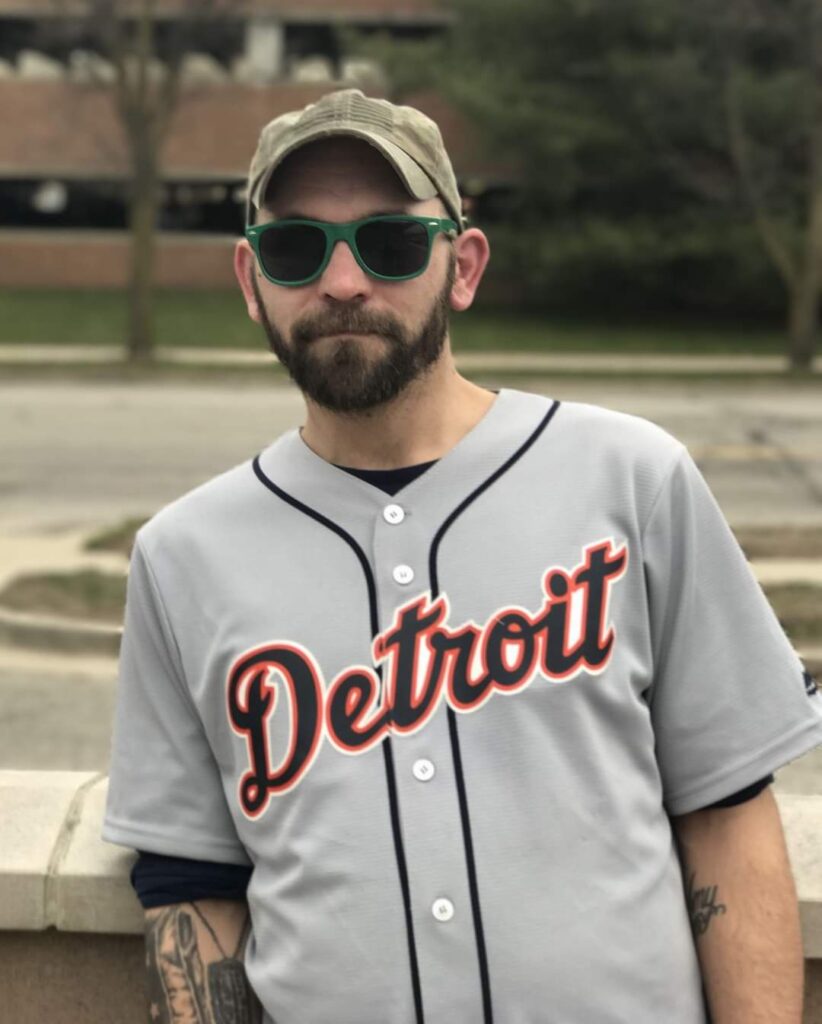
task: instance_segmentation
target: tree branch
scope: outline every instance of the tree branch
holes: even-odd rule
[[[809,271],[818,282],[822,276],[822,10],[816,2],[811,9],[808,41],[810,48],[809,119],[809,164],[807,194],[808,210],[807,254],[811,264]]]
[[[741,107],[737,74],[732,66],[727,75],[724,86],[724,103],[728,133],[730,153],[738,172],[743,190],[751,207],[755,224],[771,259],[788,287],[792,287],[795,282],[798,270],[787,246],[779,234],[778,228],[768,213],[766,202],[755,173]]]

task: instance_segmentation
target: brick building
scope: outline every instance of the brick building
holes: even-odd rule
[[[261,125],[280,112],[300,107],[332,89],[354,85],[373,95],[387,95],[390,86],[382,67],[346,54],[344,28],[385,32],[405,39],[447,31],[450,16],[434,0],[250,0],[228,7],[218,20],[186,24],[184,87],[163,155],[163,189],[157,276],[162,286],[215,287],[233,284],[228,256],[242,223],[243,182]],[[111,88],[103,84],[114,72],[100,54],[93,23],[79,15],[54,16],[61,0],[0,0],[0,255],[0,286],[119,287],[126,281],[127,247],[125,198],[128,164]],[[459,178],[477,188],[494,183],[494,174],[466,126],[437,96],[428,93],[412,100],[440,123]],[[159,0],[156,37],[159,54],[174,31],[179,31],[184,0]],[[84,0],[68,0],[68,12],[81,10]]]

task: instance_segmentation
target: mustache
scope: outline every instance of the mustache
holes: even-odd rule
[[[340,308],[306,316],[297,321],[292,328],[292,337],[295,343],[307,343],[326,335],[351,333],[380,335],[390,340],[401,341],[405,332],[400,322],[390,314],[378,313],[354,306]]]

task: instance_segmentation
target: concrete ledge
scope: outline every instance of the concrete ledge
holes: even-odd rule
[[[51,924],[47,912],[47,885],[55,870],[54,856],[58,841],[63,834],[67,823],[77,812],[77,800],[85,788],[98,778],[92,773],[33,773],[4,771],[0,776],[0,928],[5,929],[42,929]]]
[[[109,779],[100,777],[83,789],[82,804],[75,820],[70,828],[56,865],[56,874],[53,887],[46,894],[51,897],[46,908],[48,918],[62,931],[104,933],[143,933],[143,911],[136,898],[128,878],[135,856],[128,850],[103,842],[100,837]]]
[[[0,930],[34,931],[56,926],[61,931],[142,934],[144,916],[128,880],[134,854],[101,841],[100,833],[108,779],[95,773],[0,771]]]

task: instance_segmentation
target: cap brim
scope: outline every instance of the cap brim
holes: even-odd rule
[[[269,165],[264,172],[252,186],[249,196],[250,208],[259,209],[274,173],[288,155],[308,144],[335,136],[354,137],[367,142],[379,151],[391,165],[412,198],[423,200],[438,196],[438,190],[429,177],[414,160],[394,143],[378,135],[359,129],[348,129],[344,128],[332,129],[324,128],[316,132],[306,135],[280,154],[276,162]]]

